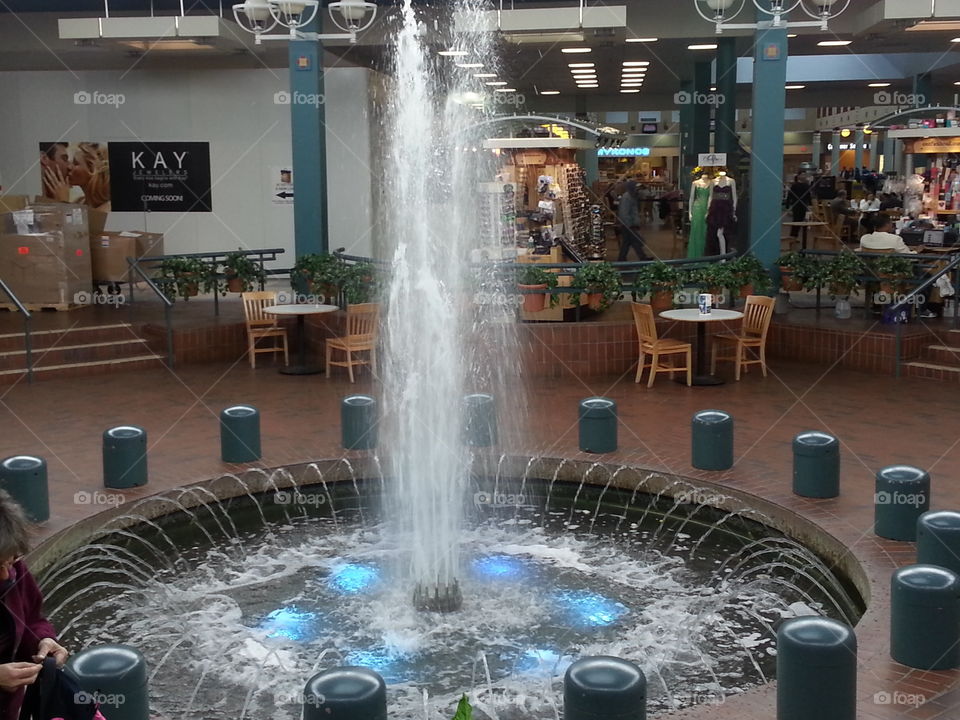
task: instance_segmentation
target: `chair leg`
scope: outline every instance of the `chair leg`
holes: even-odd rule
[[[653,386],[657,372],[659,361],[659,353],[656,351],[654,351],[651,356],[651,364],[649,378],[647,387],[650,388]]]
[[[281,336],[283,341],[283,345],[284,365],[289,367],[288,341],[286,334]]]
[[[765,356],[765,346],[762,345],[760,348],[760,363],[763,377],[767,377],[767,368]]]
[[[255,355],[256,357],[255,348],[255,341],[252,337],[248,339],[248,348],[249,360],[251,368],[255,370],[256,364]]]
[[[692,348],[688,348],[686,351],[687,382],[687,386],[690,387],[692,386]]]
[[[736,349],[735,368],[735,380],[739,381],[741,377],[741,371],[743,354],[745,349],[739,342]]]
[[[353,363],[351,350],[348,349],[346,352],[348,373],[350,382],[354,383]]]
[[[331,374],[331,366],[332,352],[333,348],[328,342],[326,345],[326,378],[330,378]]]
[[[636,376],[635,383],[639,383],[641,382],[645,356],[641,349],[638,360],[638,367]]]
[[[371,370],[374,375],[376,375],[377,371],[376,348],[371,346],[370,353],[370,360]]]

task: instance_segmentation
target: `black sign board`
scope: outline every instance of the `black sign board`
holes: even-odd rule
[[[212,212],[209,142],[109,142],[108,147],[111,182],[111,208],[113,212],[132,211],[171,212]]]

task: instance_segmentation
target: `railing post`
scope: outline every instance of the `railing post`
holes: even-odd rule
[[[167,343],[167,353],[168,367],[173,370],[175,363],[175,356],[173,344],[173,337],[171,311],[171,304],[165,304],[164,306],[166,327]]]
[[[901,345],[902,341],[901,330],[901,323],[895,323],[896,327],[895,342],[895,378],[901,378]]]
[[[32,346],[30,316],[28,315],[24,317],[25,337],[25,350],[28,384],[32,384],[33,376],[33,369]]]

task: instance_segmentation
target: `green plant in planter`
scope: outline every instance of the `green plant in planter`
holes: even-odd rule
[[[620,274],[609,262],[591,262],[580,265],[573,278],[573,287],[581,289],[589,295],[601,294],[601,298],[597,306],[590,305],[593,309],[604,310],[622,297],[622,283]],[[571,302],[575,305],[579,303],[579,299],[572,295]]]
[[[745,254],[728,263],[733,282],[725,287],[732,289],[739,289],[745,286],[752,286],[754,293],[762,293],[773,287],[768,271],[758,259],[752,254]]]
[[[906,280],[913,278],[914,272],[912,261],[908,258],[892,256],[885,256],[883,257],[871,258],[867,259],[867,265],[877,277],[894,284],[901,283]]]
[[[641,267],[636,276],[633,289],[639,294],[645,294],[649,292],[676,292],[681,287],[685,277],[676,267],[658,261]]]
[[[339,287],[342,273],[342,264],[335,256],[328,254],[306,254],[298,257],[290,276],[291,286],[295,292],[304,295],[325,290],[325,286]]]
[[[356,263],[351,265],[340,262],[339,276],[334,284],[344,293],[348,304],[359,304],[373,301],[377,296],[379,289],[379,280],[376,269],[372,263]]]
[[[233,281],[239,283],[239,288],[228,288],[236,292],[249,292],[262,282],[264,278],[263,270],[260,264],[241,252],[234,252],[228,254],[222,264],[228,285]]]
[[[784,280],[788,271],[793,280],[802,288],[808,290],[813,289],[822,284],[822,268],[824,264],[796,251],[784,254],[776,262],[784,274]]]
[[[690,283],[700,285],[704,290],[711,291],[722,291],[733,286],[734,282],[734,277],[732,272],[731,263],[714,262],[702,267],[691,270],[688,275]]]
[[[201,286],[205,292],[220,291],[221,281],[216,276],[213,266],[200,258],[182,257],[172,257],[162,260],[160,266],[160,276],[167,286],[173,285],[176,290],[174,300],[177,295],[186,299],[197,294]]]
[[[830,293],[836,296],[843,297],[850,295],[860,282],[860,277],[865,274],[866,270],[861,259],[851,252],[847,251],[834,256],[829,262],[825,263],[822,276],[823,282],[829,287]]]
[[[516,281],[518,286],[544,286],[548,289],[555,289],[558,284],[558,275],[546,271],[534,264],[524,264],[516,270]],[[524,294],[523,309],[529,312],[537,312],[543,309],[543,296],[534,294]],[[554,294],[550,294],[550,307],[554,307],[559,301],[559,297]]]

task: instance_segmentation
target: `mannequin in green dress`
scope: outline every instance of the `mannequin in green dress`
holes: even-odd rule
[[[711,184],[708,176],[704,173],[698,180],[694,181],[691,187],[689,208],[690,228],[687,257],[691,258],[702,257],[705,252],[705,248],[707,229],[707,223],[706,218],[708,211]]]

